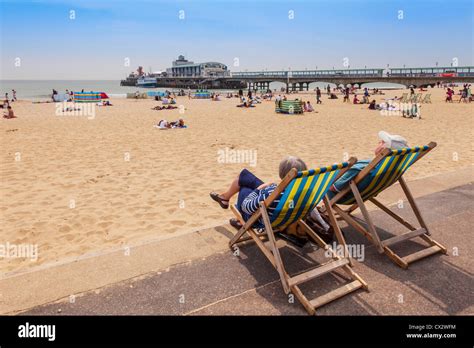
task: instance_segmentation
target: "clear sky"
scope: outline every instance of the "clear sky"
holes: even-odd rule
[[[84,0],[78,1],[56,0],[0,0],[0,26],[1,52],[0,79],[121,79],[141,64],[145,70],[165,70],[180,53],[195,62],[216,61],[227,64],[232,71],[299,69],[352,68],[374,67],[379,68],[409,66],[449,66],[455,60],[459,66],[474,65],[473,16],[473,0],[229,0],[154,1],[150,0]]]

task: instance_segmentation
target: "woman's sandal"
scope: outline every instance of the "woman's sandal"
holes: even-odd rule
[[[229,221],[230,225],[236,229],[239,230],[241,229],[243,225],[240,222],[240,221],[235,218],[231,218]]]
[[[222,209],[228,209],[229,205],[229,200],[225,200],[219,197],[219,194],[215,192],[211,192],[210,195],[210,196],[214,201],[218,202]]]

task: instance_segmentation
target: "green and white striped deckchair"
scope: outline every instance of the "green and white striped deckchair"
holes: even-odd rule
[[[366,167],[344,188],[330,200],[330,205],[334,211],[356,230],[361,233],[374,243],[380,253],[385,253],[398,265],[406,269],[410,263],[439,252],[446,253],[447,251],[445,247],[431,238],[431,234],[403,177],[408,168],[437,146],[434,141],[427,145],[419,147],[405,148],[397,150],[386,149],[372,160],[370,164]],[[405,220],[380,202],[375,197],[397,181],[399,182],[421,227],[417,228]],[[401,224],[411,231],[384,240],[380,240],[364,202],[370,201]],[[396,254],[389,246],[420,236],[429,246],[415,253],[402,257]],[[351,214],[357,208],[361,209],[367,229],[357,222]],[[352,205],[344,211],[339,205]]]
[[[275,102],[275,110],[277,113],[294,114],[301,114],[303,113],[303,109],[301,101],[297,100],[281,100]]]
[[[368,289],[367,285],[351,268],[352,262],[347,252],[340,256],[316,234],[302,219],[317,206],[323,199],[338,242],[347,250],[343,236],[332,213],[326,193],[332,183],[350,167],[357,160],[353,157],[347,162],[321,168],[298,172],[294,168],[290,171],[268,198],[260,204],[260,208],[246,223],[236,208],[231,206],[232,210],[243,225],[236,235],[228,242],[230,247],[236,250],[235,244],[250,240],[254,241],[259,248],[277,270],[280,276],[284,291],[288,294],[292,292],[299,300],[310,314],[314,314],[317,308],[360,288]],[[286,271],[276,243],[275,232],[283,230],[295,222],[315,242],[324,250],[331,254],[331,261],[293,276],[289,275]],[[326,294],[309,301],[299,288],[299,284],[303,283],[340,268],[351,277],[352,281]],[[252,227],[258,219],[263,219],[264,232],[257,234]],[[267,210],[272,204],[274,200],[279,200],[275,210]],[[246,232],[249,236],[245,237]]]

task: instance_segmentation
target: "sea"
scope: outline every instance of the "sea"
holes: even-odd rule
[[[167,88],[142,88],[127,86],[120,86],[120,80],[0,80],[0,100],[7,93],[12,97],[12,89],[16,90],[18,99],[35,100],[51,100],[52,90],[54,89],[60,93],[65,93],[66,90],[77,92],[83,91],[106,92],[110,98],[125,98],[127,93],[133,93],[137,91],[165,91]],[[369,83],[361,86],[363,87],[383,89],[401,89],[406,86],[396,84],[386,83]],[[320,82],[310,83],[310,91],[313,91],[316,87],[325,88],[328,83]],[[270,89],[279,91],[285,84],[278,82],[271,82]],[[223,93],[230,92],[230,90],[214,90],[218,93]]]

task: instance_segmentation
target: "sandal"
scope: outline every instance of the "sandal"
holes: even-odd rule
[[[219,197],[219,194],[215,192],[211,192],[210,195],[210,196],[214,201],[218,202],[222,209],[228,209],[229,205],[229,200],[225,200]]]
[[[235,218],[231,218],[229,221],[230,225],[236,229],[239,230],[244,226],[240,223],[240,221]]]

